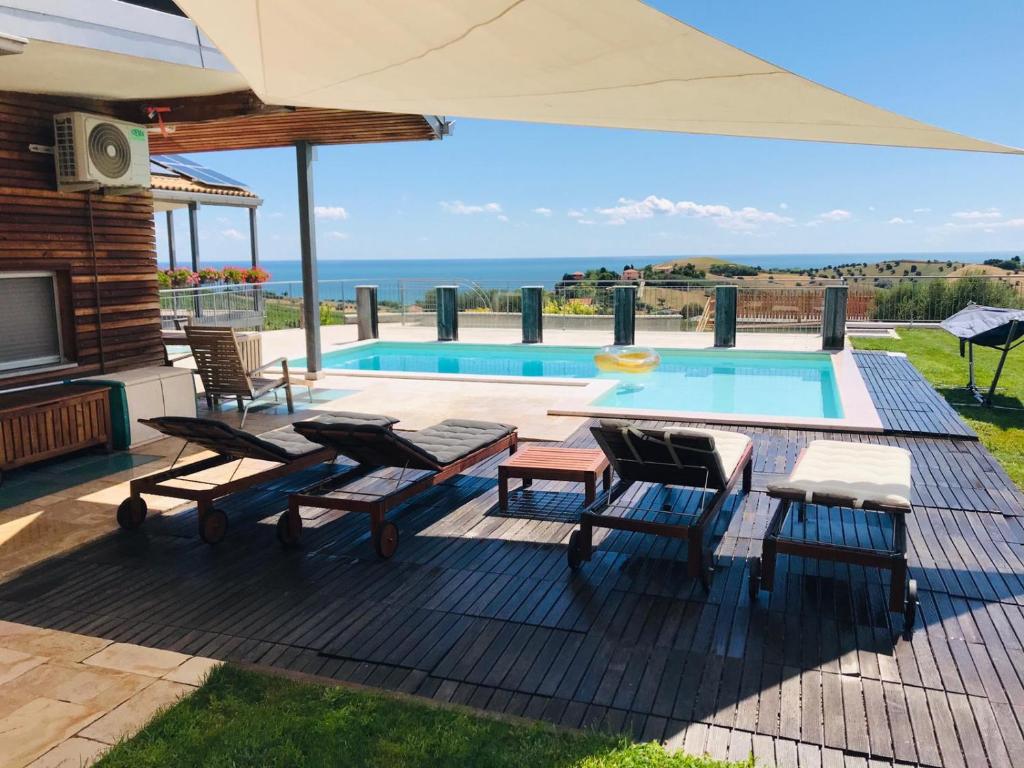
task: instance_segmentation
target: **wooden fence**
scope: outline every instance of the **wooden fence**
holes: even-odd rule
[[[777,288],[773,287],[755,288],[741,286],[738,291],[737,324],[743,328],[807,327],[821,325],[825,288]],[[871,319],[869,313],[874,297],[874,290],[850,288],[848,296],[847,321],[858,321]],[[696,331],[710,331],[714,325],[714,295],[708,298]]]

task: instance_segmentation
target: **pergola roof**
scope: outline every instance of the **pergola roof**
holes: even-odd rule
[[[240,184],[211,183],[190,175],[186,172],[161,163],[161,157],[156,155],[151,158],[151,187],[155,211],[171,210],[185,207],[191,202],[213,205],[221,205],[245,207],[259,207],[263,201],[258,195]]]
[[[156,127],[159,122],[167,128],[150,134],[150,146],[153,153],[192,152],[288,146],[302,140],[325,144],[434,140],[444,135],[444,119],[428,115],[321,109],[296,109],[291,105],[274,105],[257,98],[243,78],[189,19],[171,13],[175,6],[168,0],[141,0],[133,5],[119,0],[89,0],[88,4],[53,0],[0,0],[0,36],[6,36],[11,55],[3,57],[0,69],[0,91],[54,95],[68,102],[64,109],[79,109]]]
[[[293,146],[299,139],[318,144],[344,144],[434,140],[441,138],[446,129],[443,119],[428,115],[378,113],[374,112],[299,108],[238,116],[234,115],[185,123],[175,123],[173,110],[168,121],[174,132],[150,134],[150,149],[156,153],[179,153]]]
[[[861,102],[733,47],[635,0],[419,0],[412,9],[406,0],[217,0],[176,0],[227,57],[266,104],[428,114],[708,134],[1012,153],[1022,151],[954,133]]]

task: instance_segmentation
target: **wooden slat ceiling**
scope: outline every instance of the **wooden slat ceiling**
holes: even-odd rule
[[[327,145],[432,140],[438,138],[435,128],[436,118],[429,121],[424,115],[325,109],[283,107],[263,104],[250,90],[216,95],[153,100],[109,101],[81,98],[34,96],[0,91],[0,104],[6,98],[17,100],[27,98],[55,103],[54,110],[76,110],[105,115],[153,127],[158,123],[157,115],[151,111],[151,105],[167,111],[159,114],[173,131],[163,135],[154,130],[150,135],[150,153],[165,154],[290,146],[301,140]],[[4,127],[0,119],[0,134]]]
[[[348,144],[430,140],[438,138],[431,124],[421,115],[299,108],[294,110],[227,117],[195,122],[171,124],[175,129],[165,136],[154,132],[150,136],[150,151],[154,154],[195,152],[291,146],[297,141],[304,140],[317,144]]]

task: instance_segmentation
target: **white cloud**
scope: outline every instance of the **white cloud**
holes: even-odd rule
[[[314,206],[314,213],[317,218],[336,220],[347,220],[349,215],[346,209],[340,206]]]
[[[874,212],[876,209],[877,208],[873,205],[869,205],[868,208],[869,211]]]
[[[989,220],[998,219],[1002,217],[1001,213],[998,209],[992,208],[983,211],[979,210],[959,211],[952,214],[952,218],[963,220]]]
[[[901,225],[912,224],[914,220],[906,219],[899,217],[892,217],[887,223],[891,225]]]
[[[501,214],[497,216],[498,221],[507,222],[509,221],[508,215]]]
[[[594,220],[582,218],[575,219],[578,224],[585,225],[592,225],[595,223]]]
[[[825,221],[845,221],[852,218],[851,212],[841,209],[833,209],[833,210],[819,214],[818,219]]]
[[[538,207],[533,209],[532,208],[532,212],[542,216],[549,217],[552,215],[552,211],[550,208],[542,207]]]
[[[920,208],[914,208],[912,212],[918,214],[923,213],[930,213],[932,209],[927,207],[922,207]]]
[[[459,200],[453,201],[441,201],[440,205],[446,212],[458,215],[471,215],[483,213],[491,213],[498,214],[502,213],[502,208],[500,204],[493,202],[482,204],[466,204]]]
[[[579,210],[577,209],[571,209],[567,212],[567,216],[571,218],[580,219],[585,218],[586,214],[585,213],[586,209]]]
[[[620,198],[617,205],[605,208],[596,208],[596,212],[606,217],[605,222],[610,225],[623,225],[628,221],[650,219],[656,216],[678,216],[711,219],[719,227],[736,230],[746,230],[758,228],[763,224],[790,224],[793,220],[789,217],[751,207],[736,209],[720,204],[703,204],[690,201],[682,201],[674,202],[669,199],[650,195],[642,200]]]
[[[787,202],[781,202],[778,207],[783,210],[788,210],[789,206]]]
[[[228,239],[240,241],[246,239],[242,232],[234,228],[229,228],[221,230],[220,234],[224,237]]]
[[[986,232],[993,232],[999,229],[1015,229],[1024,228],[1024,218],[1018,218],[995,221],[983,218],[974,218],[966,221],[946,222],[944,226],[948,229],[959,230],[973,230],[980,229]]]
[[[336,230],[332,230],[327,233],[327,237],[331,239],[338,240],[346,240],[350,237],[349,233],[342,231]]]

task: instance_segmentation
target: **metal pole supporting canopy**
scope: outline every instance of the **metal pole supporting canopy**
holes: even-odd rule
[[[967,353],[969,369],[968,389],[978,402],[990,407],[1009,352],[1024,343],[1024,309],[999,308],[971,304],[940,323],[944,329],[959,338],[961,356]],[[974,345],[997,349],[1001,352],[995,373],[987,392],[983,395],[976,383]]]

